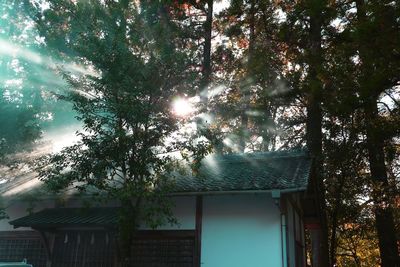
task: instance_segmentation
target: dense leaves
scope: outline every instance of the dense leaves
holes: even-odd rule
[[[280,150],[307,146],[315,161],[322,222],[326,219],[324,230],[323,259],[310,258],[313,264],[319,259],[322,266],[396,266],[396,242],[399,238],[400,122],[400,51],[400,5],[395,1],[325,1],[311,0],[289,1],[253,0],[211,1],[78,1],[62,0],[40,1],[7,1],[2,12],[30,15],[33,27],[24,19],[8,24],[9,15],[1,17],[2,29],[0,42],[7,36],[13,43],[27,44],[29,49],[22,51],[51,55],[54,64],[50,64],[63,79],[44,71],[49,65],[32,65],[32,58],[6,56],[1,52],[2,94],[0,101],[0,151],[9,153],[34,142],[48,126],[57,125],[68,106],[59,105],[65,100],[71,104],[84,129],[78,133],[82,141],[42,159],[40,175],[50,188],[57,191],[73,186],[96,195],[119,199],[125,208],[121,221],[122,233],[131,233],[141,220],[154,227],[173,219],[164,196],[170,186],[166,177],[179,168],[173,155],[178,152],[190,162],[193,170],[199,168],[201,158],[212,150],[223,153]],[[191,97],[198,109],[187,118],[178,118],[171,107],[175,97]],[[31,39],[21,38],[27,28]],[[133,228],[125,228],[129,221],[134,221]],[[59,87],[68,88],[68,93],[63,92]],[[53,86],[47,91],[42,85]]]
[[[72,58],[92,72],[78,76],[64,71],[64,77],[72,90],[61,98],[72,103],[78,119],[83,125],[83,130],[79,133],[80,141],[75,145],[65,148],[59,153],[42,158],[39,167],[40,176],[52,190],[58,191],[70,187],[75,187],[82,191],[104,198],[118,200],[122,207],[120,222],[121,245],[125,257],[129,257],[129,246],[135,230],[142,222],[154,228],[167,222],[174,222],[170,209],[171,204],[165,197],[166,189],[170,186],[166,178],[176,167],[176,162],[170,153],[186,149],[185,139],[177,133],[178,127],[178,118],[173,114],[172,103],[175,97],[190,92],[192,77],[191,48],[168,10],[168,6],[160,3],[120,1],[116,2],[80,1],[74,3],[70,1],[50,1],[50,8],[41,12],[39,5],[31,8],[40,33],[45,38],[47,45],[61,57]],[[168,139],[175,134],[175,140]]]

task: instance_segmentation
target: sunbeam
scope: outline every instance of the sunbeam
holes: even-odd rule
[[[35,52],[33,52],[28,49],[21,46],[19,46],[14,43],[10,42],[6,40],[0,39],[0,54],[3,55],[10,56],[16,58],[21,58],[28,61],[38,64],[42,64],[43,62],[42,56]]]
[[[0,39],[0,55],[9,56],[16,58],[22,59],[33,63],[39,65],[43,65],[53,70],[59,69],[78,75],[88,75],[98,77],[101,75],[91,66],[87,66],[73,62],[64,62],[54,59],[50,57],[44,56],[37,52],[32,51],[25,47],[17,45],[7,40]]]
[[[63,148],[74,144],[80,140],[79,136],[76,135],[76,132],[81,130],[81,126],[79,124],[73,125],[56,129],[56,130],[45,132],[44,136],[43,137],[43,141],[48,142],[51,144],[48,148],[48,152],[55,153],[60,152]]]

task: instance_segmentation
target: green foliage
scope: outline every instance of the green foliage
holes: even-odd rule
[[[6,209],[3,202],[2,198],[0,198],[0,221],[4,219],[8,219],[9,217],[7,213],[6,214]]]
[[[173,14],[169,13],[166,4],[124,1],[114,2],[82,1],[50,1],[50,8],[41,12],[39,5],[32,7],[40,34],[45,37],[46,44],[61,56],[72,58],[88,69],[93,69],[93,73],[77,76],[64,71],[64,77],[72,90],[61,98],[72,103],[78,119],[83,123],[83,130],[79,134],[81,139],[77,144],[65,148],[59,153],[42,158],[39,162],[39,174],[51,190],[58,191],[72,186],[100,197],[119,200],[122,207],[120,222],[120,232],[123,242],[130,243],[135,230],[141,222],[153,227],[176,222],[170,210],[171,202],[165,197],[171,186],[170,182],[171,174],[177,164],[171,152],[185,150],[185,139],[179,137],[178,126],[178,119],[171,110],[172,100],[178,95],[190,93],[193,74],[191,70],[191,49],[186,40],[182,38],[180,29],[172,19]],[[177,140],[173,141],[168,140],[172,135]]]
[[[307,135],[306,123],[310,116],[306,107],[315,99],[321,110],[323,156],[319,159],[323,164],[330,239],[331,260],[341,266],[375,266],[379,264],[378,237],[374,227],[374,191],[398,199],[400,167],[399,157],[400,114],[399,85],[399,4],[395,1],[323,1],[313,0],[291,1],[231,1],[228,7],[213,18],[212,70],[209,89],[207,112],[195,119],[199,130],[193,137],[182,134],[178,130],[191,120],[180,121],[170,112],[174,96],[192,96],[200,92],[204,64],[206,1],[86,1],[50,0],[48,8],[33,1],[6,0],[1,9],[9,15],[0,17],[1,27],[0,40],[7,38],[15,44],[27,44],[28,52],[51,55],[59,66],[63,82],[44,72],[47,66],[34,64],[26,57],[15,58],[1,53],[0,63],[1,77],[19,81],[14,84],[1,79],[0,132],[0,154],[12,152],[34,142],[40,135],[40,125],[47,129],[71,122],[74,113],[83,125],[80,142],[56,154],[40,159],[40,174],[50,189],[57,191],[73,186],[94,196],[119,199],[123,207],[120,232],[129,238],[140,221],[146,221],[152,228],[164,223],[175,223],[166,195],[171,186],[168,179],[172,172],[182,168],[169,153],[180,151],[183,157],[191,162],[192,171],[196,173],[204,156],[214,150],[220,153],[237,152],[243,141],[247,151],[275,150],[305,146]],[[384,153],[384,163],[388,176],[388,184],[372,182],[366,139],[372,134]],[[30,38],[41,42],[30,42],[21,37],[27,32],[21,11],[23,7],[32,16],[36,27],[28,31]],[[400,217],[398,205],[394,212],[398,230]],[[47,111],[55,119],[42,123]],[[51,86],[54,93],[48,93],[41,85]],[[60,98],[73,106],[73,113],[68,105],[61,105]],[[373,117],[367,111],[375,106],[376,112]],[[66,82],[69,92],[61,92]],[[76,63],[67,67],[61,65],[69,62]],[[205,126],[197,121],[206,121]]]
[[[223,125],[223,130],[217,135],[225,141],[219,150],[227,152],[236,152],[242,150],[240,142],[245,142],[245,151],[265,151],[279,149],[278,141],[282,136],[284,125],[284,119],[279,115],[289,108],[287,104],[291,101],[290,95],[292,91],[283,74],[283,65],[280,58],[281,54],[281,47],[276,37],[279,29],[279,19],[275,14],[277,6],[269,1],[231,1],[230,5],[217,16],[215,23],[216,32],[228,40],[218,43],[213,55],[215,70],[214,83],[226,87],[221,93],[211,98],[210,105],[215,117],[215,129]]]
[[[378,186],[371,183],[366,142],[366,126],[373,119],[373,131],[384,143],[387,158],[393,158],[393,147],[398,147],[398,101],[399,63],[398,56],[399,38],[398,17],[399,5],[392,1],[341,1],[335,2],[306,0],[302,1],[231,1],[231,5],[219,15],[216,28],[230,38],[215,51],[215,62],[219,77],[235,82],[227,88],[226,93],[216,105],[216,111],[221,110],[222,119],[216,123],[229,129],[223,135],[230,137],[240,134],[237,129],[239,113],[237,107],[249,109],[249,114],[260,114],[249,118],[249,136],[256,140],[261,137],[266,140],[263,127],[270,133],[270,144],[276,143],[282,148],[304,146],[306,137],[305,123],[308,115],[305,109],[309,102],[310,95],[318,98],[322,109],[323,156],[327,202],[328,207],[332,261],[337,256],[338,264],[344,266],[376,266],[377,234],[371,226],[374,221],[372,194],[373,190],[381,190],[386,195],[396,196],[394,192],[398,192],[398,182],[390,182],[388,186]],[[246,107],[243,103],[240,80],[250,74],[251,101]],[[364,108],[372,101],[378,104],[378,116],[374,119],[364,113]],[[342,245],[358,238],[357,253],[350,257]],[[256,36],[252,41],[250,31],[251,3],[255,3],[255,24]],[[400,180],[391,160],[387,160],[388,170],[392,180]],[[358,18],[356,3],[364,3],[365,20]],[[251,43],[255,44],[254,50],[255,60],[246,59]],[[254,150],[264,149],[262,146],[253,146],[250,138],[245,142]],[[282,91],[285,98],[270,92]],[[314,31],[316,23],[322,26],[320,30]],[[316,41],[311,38],[311,33],[320,38]],[[349,224],[358,229],[350,232]],[[278,90],[280,83],[285,90]],[[321,18],[317,22],[310,18]],[[274,81],[274,77],[278,77],[279,82]],[[280,20],[277,14],[283,14]]]
[[[31,144],[41,136],[41,131],[36,117],[36,113],[34,109],[28,107],[24,107],[15,103],[14,103],[0,99],[0,125],[2,126],[0,129],[0,158],[5,155],[23,148]]]
[[[64,85],[57,75],[54,63],[47,53],[35,27],[31,27],[33,22],[26,13],[24,1],[7,0],[0,2],[0,119],[0,158],[31,147],[41,138],[43,128],[49,122],[58,117],[57,110],[65,106],[49,91],[59,92]]]
[[[0,42],[1,46],[0,59],[0,153],[0,160],[8,154],[18,151],[30,145],[40,137],[41,133],[37,118],[38,106],[34,103],[33,99],[37,96],[31,87],[28,77],[32,77],[26,71],[29,66],[28,61],[20,59],[10,51],[10,40],[13,40],[15,45],[28,42],[26,36],[29,36],[31,32],[27,29],[27,23],[23,14],[21,6],[16,1],[8,0],[0,3]]]

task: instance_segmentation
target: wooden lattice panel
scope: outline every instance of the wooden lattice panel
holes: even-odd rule
[[[15,262],[22,261],[25,257],[29,263],[36,267],[46,267],[46,255],[45,250],[41,241],[40,237],[37,232],[31,231],[8,231],[6,232],[0,232],[0,262]]]
[[[60,231],[55,233],[53,250],[52,255],[52,267],[111,267],[116,266],[116,243],[112,234],[104,231]],[[151,231],[152,234],[138,235],[132,245],[132,260],[129,264],[130,267],[194,267],[195,241],[193,233],[182,235],[183,231]],[[0,261],[20,261],[25,258],[36,267],[46,267],[46,255],[42,242],[38,233],[31,231],[22,231],[20,232],[0,232]]]
[[[169,238],[137,238],[132,247],[132,267],[194,267],[194,238],[175,238],[171,237]]]
[[[57,232],[55,238],[53,256],[52,267],[72,267],[70,266],[79,267],[112,267],[114,263],[114,252],[115,252],[113,240],[110,238],[109,234],[103,231],[70,231],[66,232]]]

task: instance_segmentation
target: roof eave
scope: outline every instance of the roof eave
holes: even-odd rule
[[[296,187],[298,188],[278,189],[256,190],[240,190],[218,191],[210,191],[180,192],[176,192],[170,193],[167,195],[172,196],[198,196],[203,195],[201,196],[208,195],[222,195],[243,194],[255,194],[270,193],[279,191],[282,194],[287,193],[291,193],[302,192],[307,190],[307,187]]]
[[[22,227],[30,227],[30,228],[39,230],[42,229],[49,229],[66,228],[71,227],[72,224],[74,228],[80,228],[78,227],[85,228],[102,228],[107,229],[116,227],[115,224],[88,224],[80,223],[76,224],[68,223],[64,223],[56,224],[58,223],[48,224],[25,224],[27,223],[19,224],[13,224],[13,222],[9,222],[9,224],[13,225],[13,228],[16,229]]]

